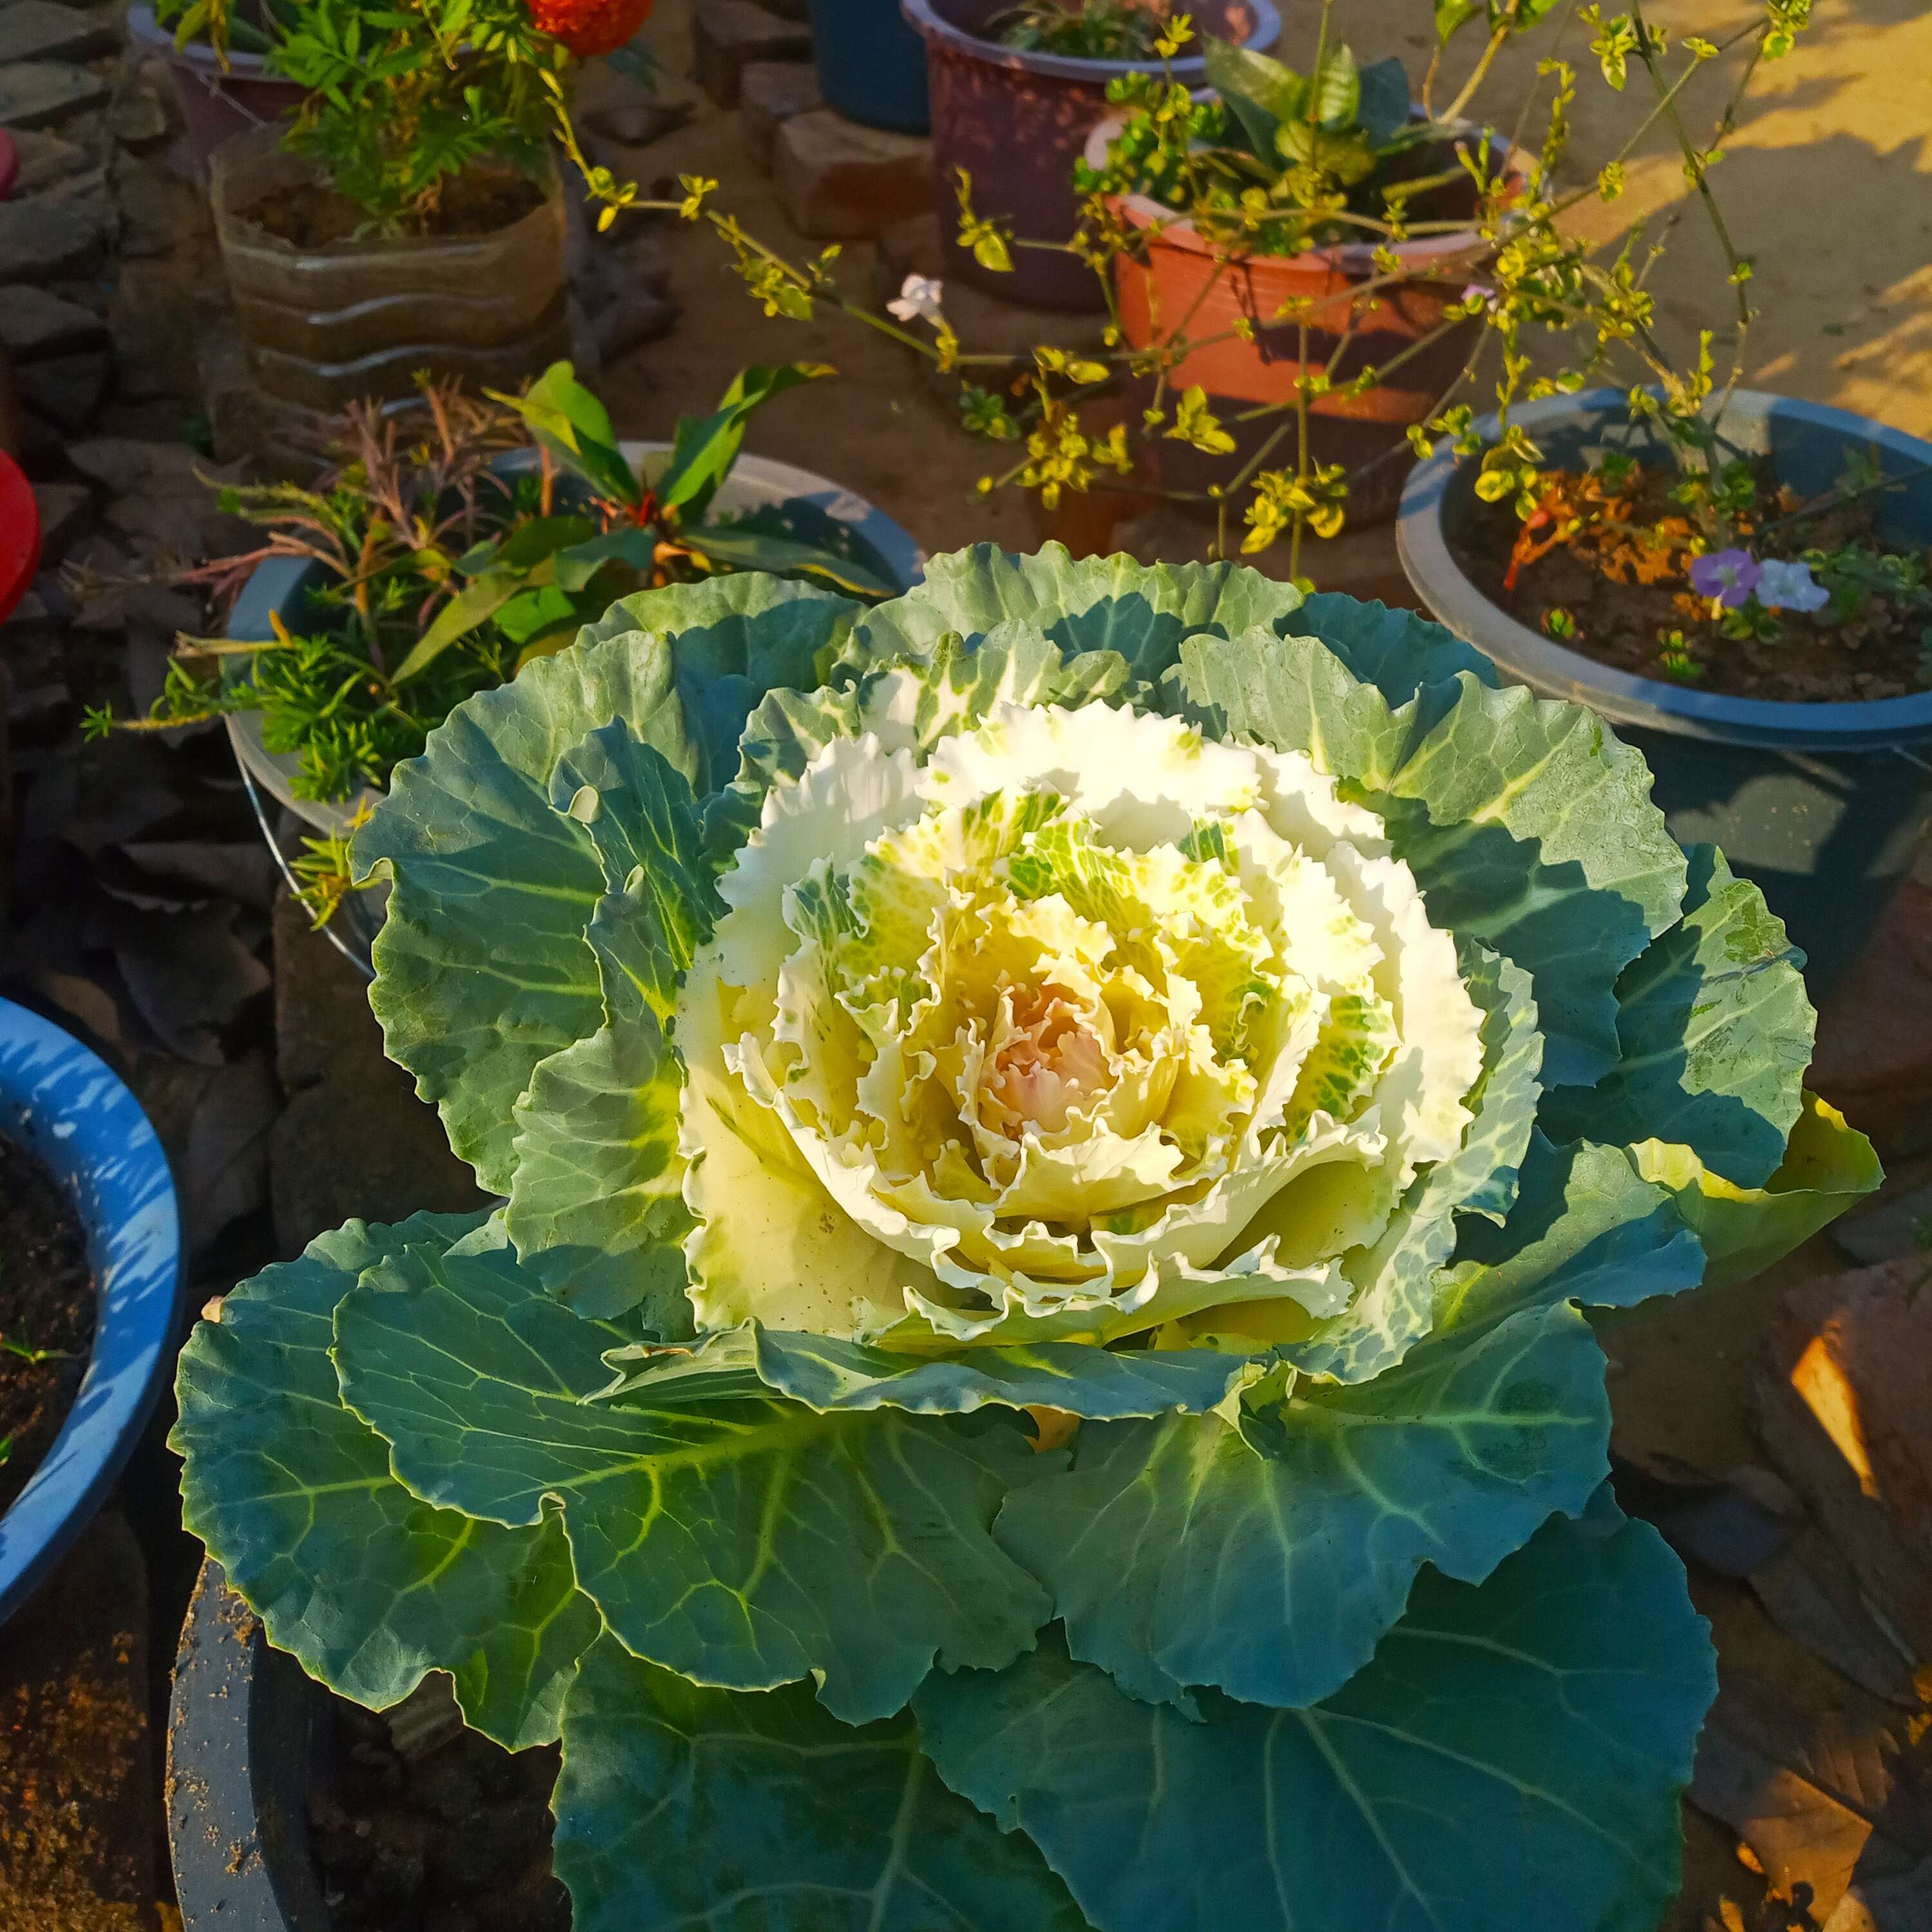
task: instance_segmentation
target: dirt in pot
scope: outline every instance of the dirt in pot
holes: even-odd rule
[[[512,1754],[467,1729],[413,1757],[400,1748],[387,1719],[338,1698],[330,1700],[331,1735],[309,1804],[312,1850],[335,1932],[568,1932],[572,1916],[566,1892],[551,1873],[550,1797],[560,1761],[554,1745]]]
[[[39,1160],[23,1145],[0,1134],[0,1514],[10,1506],[52,1448],[84,1379],[93,1342],[98,1297],[83,1229],[72,1201]]]
[[[244,209],[247,220],[299,249],[312,250],[368,238],[369,216],[361,204],[322,182],[302,182],[273,190]],[[509,228],[541,206],[544,196],[540,185],[520,175],[473,169],[450,182],[422,239],[445,240],[488,236]]]
[[[1932,686],[1932,589],[1927,588],[1928,553],[1880,541],[1875,532],[1880,498],[1874,492],[1818,500],[1815,514],[1760,462],[1730,466],[1731,548],[1720,551],[1700,542],[1696,524],[1678,498],[1679,472],[1665,466],[1556,473],[1528,522],[1508,502],[1478,505],[1464,540],[1451,542],[1452,554],[1472,584],[1526,627],[1613,669],[1730,697],[1800,704],[1871,700],[1912,695]]]

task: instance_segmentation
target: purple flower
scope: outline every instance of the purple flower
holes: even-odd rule
[[[1743,606],[1760,580],[1760,567],[1747,551],[1736,548],[1693,558],[1690,565],[1690,577],[1698,595],[1711,598],[1727,609]]]
[[[1801,560],[1766,560],[1761,566],[1756,592],[1760,602],[1767,610],[1787,609],[1809,615],[1822,608],[1830,600],[1831,592],[1815,580],[1808,565]]]

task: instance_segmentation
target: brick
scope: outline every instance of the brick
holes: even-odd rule
[[[708,0],[695,10],[693,21],[694,78],[719,106],[728,108],[738,105],[744,70],[753,63],[809,59],[812,50],[809,28],[780,17],[750,0]]]
[[[772,172],[775,145],[780,127],[796,115],[820,110],[824,105],[815,66],[809,62],[756,62],[745,69],[742,79],[740,111],[741,128],[747,151],[761,171],[768,175]]]
[[[817,241],[873,238],[931,206],[934,179],[932,144],[926,139],[858,125],[826,108],[795,116],[782,125],[774,147],[774,179],[784,210],[800,235]]]

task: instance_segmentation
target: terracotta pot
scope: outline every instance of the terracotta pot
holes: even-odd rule
[[[1036,249],[1015,249],[1010,274],[985,270],[957,244],[956,170],[971,175],[975,212],[1009,220],[1019,239],[1064,243],[1078,226],[1078,205],[1071,175],[1092,128],[1108,112],[1108,82],[1131,71],[1160,71],[1160,63],[1090,60],[1021,52],[980,37],[991,22],[1011,10],[1014,0],[902,0],[903,13],[926,40],[939,228],[950,274],[1011,302],[1081,312],[1105,307],[1104,289],[1093,271],[1069,254]],[[1274,44],[1280,23],[1272,0],[1198,0],[1186,8],[1198,34],[1265,50]],[[1204,76],[1204,61],[1198,57],[1173,62],[1175,78],[1194,85]]]
[[[512,389],[569,352],[562,196],[553,171],[542,204],[505,229],[476,237],[357,239],[303,249],[267,231],[250,214],[268,196],[315,178],[310,164],[282,151],[276,130],[262,129],[226,143],[214,158],[212,196],[218,238],[256,386],[267,411],[259,454],[293,472],[319,466],[344,406],[358,400],[401,400],[416,394],[418,371],[458,376],[471,386]]]
[[[130,6],[127,16],[129,38],[145,54],[158,56],[166,62],[175,96],[182,112],[188,144],[198,172],[206,179],[212,154],[224,141],[260,127],[278,124],[302,106],[307,91],[296,82],[269,72],[264,56],[231,48],[225,64],[207,44],[192,41],[177,49],[172,30],[159,26],[151,4]]]
[[[1150,197],[1130,194],[1121,203],[1126,219],[1149,236],[1144,262],[1123,255],[1115,262],[1116,290],[1125,341],[1136,350],[1180,334],[1204,340],[1168,376],[1171,391],[1199,385],[1238,445],[1234,454],[1213,458],[1164,440],[1152,444],[1163,485],[1187,491],[1227,482],[1280,424],[1280,416],[1244,424],[1232,420],[1247,408],[1292,402],[1301,371],[1298,321],[1269,323],[1290,299],[1308,300],[1308,364],[1325,368],[1353,314],[1355,334],[1335,367],[1337,387],[1367,367],[1383,368],[1438,328],[1485,259],[1486,244],[1474,229],[1434,235],[1396,245],[1407,277],[1366,298],[1357,292],[1378,274],[1367,244],[1316,248],[1296,256],[1233,256]],[[1324,395],[1311,404],[1311,456],[1316,463],[1342,463],[1351,475],[1348,517],[1357,526],[1393,517],[1412,461],[1406,431],[1426,418],[1472,353],[1482,324],[1474,319],[1454,322],[1364,395]],[[1099,166],[1122,122],[1116,116],[1095,130],[1086,150],[1089,164]],[[1228,333],[1244,320],[1254,326],[1252,341]],[[1294,447],[1286,437],[1276,448],[1292,460]]]

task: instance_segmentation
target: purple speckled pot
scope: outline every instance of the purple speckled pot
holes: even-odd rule
[[[948,272],[1010,302],[1079,312],[1105,307],[1101,281],[1086,265],[1066,254],[1028,248],[1015,250],[1011,273],[984,270],[956,242],[956,170],[963,168],[971,176],[975,212],[1010,220],[1018,239],[1064,243],[1078,225],[1077,200],[1070,178],[1092,129],[1108,111],[1108,81],[1130,71],[1160,71],[1158,62],[1107,62],[1017,51],[982,36],[1014,0],[902,0],[902,12],[926,40],[940,232],[948,256]],[[1280,20],[1271,0],[1197,0],[1186,8],[1199,37],[1228,40],[1262,51],[1274,44]],[[1205,62],[1199,56],[1173,62],[1174,77],[1192,88],[1202,83]]]

